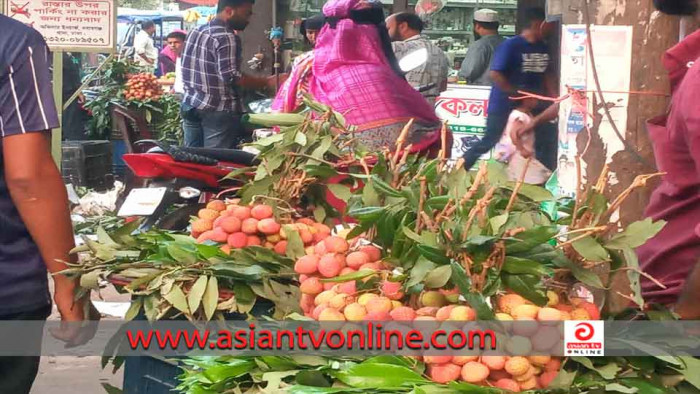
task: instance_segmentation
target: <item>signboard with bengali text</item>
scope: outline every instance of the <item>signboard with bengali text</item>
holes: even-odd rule
[[[477,86],[450,84],[446,91],[442,92],[436,101],[435,110],[438,117],[442,120],[447,121],[453,136],[452,159],[457,159],[461,157],[476,143],[483,137],[486,125],[488,101],[490,93],[490,86]],[[492,156],[488,152],[481,159],[488,159]]]
[[[54,0],[50,1],[34,0],[3,0],[4,10],[6,15],[16,20],[31,26],[42,34],[51,50],[90,52],[114,52],[116,44],[116,9],[114,0]]]

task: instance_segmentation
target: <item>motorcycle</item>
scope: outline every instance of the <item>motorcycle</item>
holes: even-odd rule
[[[241,150],[173,147],[153,141],[138,141],[138,143],[145,151],[141,153],[124,154],[123,158],[133,175],[132,181],[127,184],[127,195],[119,209],[118,217],[141,217],[146,219],[140,225],[140,230],[146,230],[155,226],[162,229],[182,231],[186,229],[192,216],[196,216],[198,211],[206,206],[206,202],[212,198],[225,196],[225,192],[233,190],[240,185],[240,181],[224,179],[226,175],[237,169],[255,165],[255,154]],[[149,149],[143,148],[150,145]]]

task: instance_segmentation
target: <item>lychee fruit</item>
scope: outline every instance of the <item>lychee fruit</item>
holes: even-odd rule
[[[198,219],[194,221],[193,221],[191,225],[192,227],[192,231],[200,234],[213,229],[213,221],[209,219]]]
[[[512,311],[517,307],[526,303],[526,300],[522,296],[512,293],[508,293],[510,294],[505,294],[499,297],[497,303],[499,310],[504,313],[511,314],[512,316]]]
[[[349,282],[344,282],[339,284],[338,287],[338,291],[339,293],[343,293],[348,295],[352,295],[356,294],[357,290],[356,289],[356,282],[354,281],[347,281]]]
[[[514,392],[520,392],[520,386],[515,380],[507,378],[503,378],[498,380],[494,383],[494,387]]]
[[[436,307],[423,307],[416,310],[416,314],[419,316],[430,316],[435,317],[436,313],[440,309]]]
[[[333,296],[329,302],[329,306],[336,309],[340,311],[342,311],[345,306],[349,303],[353,303],[350,296],[346,294],[341,293],[334,296]]]
[[[429,365],[428,370],[428,375],[430,379],[437,383],[445,384],[458,379],[460,375],[461,371],[461,367],[457,365],[449,363],[443,364],[433,364]]]
[[[251,211],[249,207],[242,207],[241,206],[234,208],[232,211],[232,216],[236,217],[240,220],[243,221],[249,218],[251,218]]]
[[[300,284],[300,290],[302,293],[315,295],[321,293],[323,290],[323,286],[319,279],[315,277],[310,277]]]
[[[323,309],[319,315],[318,320],[321,321],[345,321],[345,317],[342,313],[335,309],[331,307],[326,307],[328,308]]]
[[[257,226],[258,224],[258,220],[253,218],[250,218],[243,220],[241,226],[241,231],[245,233],[250,235],[257,234],[258,230]]]
[[[477,383],[486,380],[490,373],[489,368],[485,365],[475,361],[471,361],[473,362],[469,362],[463,366],[461,372],[461,376],[463,380],[469,383]]]
[[[427,307],[443,307],[447,303],[444,295],[437,291],[427,291],[422,294],[420,298],[420,302],[422,306]]]
[[[449,320],[456,321],[472,321],[476,319],[476,315],[475,311],[471,308],[463,305],[460,305],[455,307],[450,311]]]
[[[528,359],[532,364],[540,366],[544,366],[549,363],[552,358],[550,357],[552,356],[542,355],[532,355],[534,356],[529,356]]]
[[[321,257],[318,263],[318,270],[323,277],[329,278],[338,276],[343,267],[335,254],[326,254]]]
[[[558,304],[559,302],[559,297],[557,293],[553,291],[549,290],[545,293],[548,299],[547,306],[552,307]]]
[[[405,306],[401,306],[391,310],[390,315],[393,320],[398,321],[408,321],[413,320],[416,316],[415,312],[412,308]]]
[[[325,290],[317,295],[314,299],[314,304],[317,305],[325,304],[329,304],[330,300],[338,294],[335,291],[331,290]]]
[[[366,306],[371,299],[377,298],[380,297],[376,294],[370,293],[364,293],[366,294],[362,294],[358,299],[358,303],[361,305],[366,307]]]
[[[259,236],[253,235],[248,235],[247,239],[247,243],[246,246],[260,246],[262,245],[262,241]]]
[[[380,260],[381,258],[381,250],[375,246],[367,245],[359,248],[359,252],[362,252],[366,254],[369,258],[369,262],[375,262]]]
[[[481,358],[481,362],[485,365],[491,370],[502,370],[505,366],[506,361],[506,357],[502,356],[484,356]]]
[[[347,266],[354,269],[358,269],[360,267],[365,264],[370,263],[370,259],[367,253],[360,251],[352,252],[348,254],[346,258],[346,262]]]
[[[226,205],[223,201],[219,200],[212,200],[206,205],[206,209],[208,209],[216,211],[222,211],[226,210]]]
[[[571,319],[572,320],[591,320],[591,317],[586,309],[580,307],[575,309],[570,313]]]
[[[335,236],[332,236],[327,238],[323,241],[325,245],[327,251],[331,253],[344,253],[348,251],[349,245],[347,241],[343,238]]]
[[[312,274],[316,272],[318,268],[319,261],[319,257],[316,255],[306,255],[298,259],[294,267],[294,271],[300,274]]]
[[[366,317],[367,313],[366,309],[358,303],[351,303],[345,307],[344,312],[343,311],[346,320],[351,321],[362,321]]]
[[[521,376],[528,372],[531,366],[530,362],[524,357],[520,356],[515,356],[507,360],[504,367],[506,371],[513,376]]]
[[[282,255],[286,254],[286,249],[288,241],[284,240],[280,241],[275,244],[274,251],[278,254]]]
[[[559,372],[557,371],[546,371],[539,376],[539,383],[542,388],[547,388],[557,376]]]
[[[392,309],[392,305],[391,300],[385,297],[377,297],[369,300],[365,306],[368,313],[389,313]]]
[[[440,364],[451,363],[453,356],[447,355],[434,355],[430,356],[424,356],[424,363],[429,364]]]
[[[515,320],[526,319],[530,319],[534,320],[537,316],[539,312],[540,308],[538,306],[527,304],[523,304],[512,308],[510,315],[511,314]]]
[[[235,233],[241,231],[241,220],[233,216],[227,216],[222,219],[220,224],[222,229],[228,233]]]
[[[442,321],[449,319],[451,312],[456,306],[457,305],[449,305],[441,307],[437,312],[435,316],[437,320]]]
[[[224,230],[219,227],[220,228],[216,228],[212,231],[211,240],[218,243],[223,243],[227,242],[228,234]]]
[[[260,204],[254,206],[250,211],[250,215],[257,220],[261,220],[273,217],[273,209],[270,205]]]
[[[555,322],[561,320],[561,312],[554,308],[549,307],[545,307],[540,309],[537,315],[537,320],[542,321],[551,321]]]
[[[257,222],[257,230],[262,233],[268,235],[278,234],[282,226],[274,220],[276,219],[270,218],[265,218]],[[252,220],[257,220],[256,218]]]
[[[402,282],[393,282],[386,280],[382,282],[381,289],[383,295],[392,300],[398,300],[402,298],[404,294],[401,290],[402,286]]]
[[[211,209],[204,208],[204,209],[199,210],[198,215],[199,218],[209,220],[213,222],[215,219],[219,217],[219,212],[215,210]]]

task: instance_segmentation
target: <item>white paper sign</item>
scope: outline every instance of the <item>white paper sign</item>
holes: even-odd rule
[[[162,200],[167,190],[164,186],[160,188],[146,188],[132,189],[119,211],[118,216],[122,217],[131,216],[151,216]]]
[[[115,49],[116,25],[116,11],[114,0],[55,0],[51,1],[33,0],[4,0],[4,9],[7,16],[30,26],[42,34],[51,50],[71,50],[89,52],[111,52]]]

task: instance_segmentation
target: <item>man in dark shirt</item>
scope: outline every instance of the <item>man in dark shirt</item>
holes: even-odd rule
[[[66,190],[59,172],[50,154],[50,130],[59,125],[53,97],[48,68],[49,53],[43,38],[37,31],[0,14],[0,80],[0,320],[45,320],[51,311],[51,300],[48,288],[47,268],[52,274],[66,269],[65,261],[72,261],[69,251],[73,248],[74,242]],[[40,359],[36,357],[0,357],[0,393],[28,394],[38,369]],[[54,280],[55,289],[54,300],[64,322],[79,322],[84,320],[83,306],[86,300],[74,303],[75,282],[62,275],[55,275]],[[60,339],[73,342],[81,333],[74,325],[53,334]],[[38,343],[26,344],[38,350],[41,336],[39,332]]]
[[[499,141],[507,123],[509,115],[514,106],[509,97],[517,95],[517,90],[523,90],[534,93],[544,94],[546,90],[550,90],[547,82],[550,63],[550,59],[547,46],[543,39],[542,27],[545,19],[544,11],[540,8],[532,8],[525,11],[526,25],[519,35],[506,40],[497,47],[492,61],[490,74],[493,84],[489,98],[486,130],[483,139],[469,150],[464,156],[466,169],[470,169],[479,158],[493,148]]]
[[[261,88],[275,83],[273,78],[267,79],[252,77],[242,74],[241,69],[242,54],[241,39],[235,32],[244,30],[252,15],[253,0],[219,0],[217,17],[209,23],[193,31],[188,35],[182,57],[182,70],[184,89],[182,111],[185,145],[189,147],[222,148],[234,148],[248,137],[240,121],[243,108],[239,91],[240,87]]]
[[[505,40],[498,32],[499,24],[497,11],[487,9],[482,9],[475,12],[473,22],[476,41],[469,46],[466,56],[461,66],[458,76],[473,85],[491,86],[490,70],[491,60],[496,48]]]

